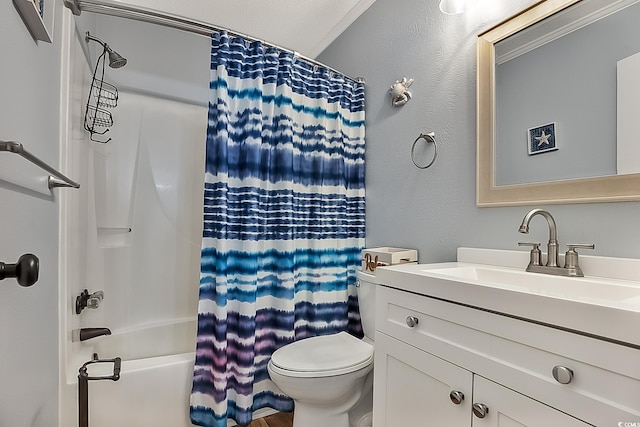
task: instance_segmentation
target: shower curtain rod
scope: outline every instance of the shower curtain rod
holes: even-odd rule
[[[220,27],[197,21],[183,18],[173,15],[101,0],[64,0],[64,5],[71,10],[74,15],[79,16],[82,11],[92,12],[161,25],[202,35],[209,36],[213,33],[224,30],[234,35],[239,36],[252,41],[256,41],[285,51],[293,54],[298,58],[312,64],[326,68],[330,71],[341,75],[348,79],[358,83],[365,83],[364,77],[352,77],[348,75],[311,58],[305,56],[294,50],[290,49],[244,34]]]

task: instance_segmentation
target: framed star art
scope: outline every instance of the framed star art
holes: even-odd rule
[[[528,129],[527,135],[528,133],[528,151],[529,155],[533,155],[545,152],[557,150],[558,148],[556,136],[556,127],[555,122]]]

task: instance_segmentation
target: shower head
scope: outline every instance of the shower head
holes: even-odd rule
[[[112,50],[109,46],[105,44],[105,50],[106,48],[109,54],[109,65],[110,67],[115,69],[120,68],[126,65],[127,61],[127,59],[126,59],[116,52]]]
[[[115,69],[120,68],[126,65],[127,60],[115,51],[109,47],[109,45],[96,37],[92,36],[89,32],[86,32],[85,39],[87,43],[91,40],[95,41],[101,44],[106,52],[109,54],[109,66]]]

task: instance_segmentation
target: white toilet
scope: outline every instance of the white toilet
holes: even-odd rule
[[[361,317],[365,338],[360,340],[345,332],[309,338],[294,342],[279,349],[274,352],[268,365],[268,371],[272,380],[282,391],[294,400],[295,406],[293,427],[371,427],[373,374],[373,351],[375,300],[375,276],[358,271],[358,295]]]

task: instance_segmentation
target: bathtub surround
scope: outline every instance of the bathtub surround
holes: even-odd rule
[[[191,419],[194,424],[210,427],[226,426],[228,417],[244,425],[251,421],[253,411],[266,407],[288,412],[293,409],[293,402],[272,384],[267,372],[267,364],[273,351],[286,344],[303,338],[346,331],[362,336],[355,292],[356,272],[364,242],[364,85],[320,66],[297,60],[293,53],[228,34],[223,31],[212,36],[211,73],[204,204],[204,222],[196,357],[191,400]]]
[[[67,137],[61,155],[65,161],[65,171],[82,183],[81,188],[61,199],[60,359],[60,427],[77,427],[77,370],[97,352],[101,359],[122,357],[122,374],[119,382],[103,381],[92,382],[89,387],[89,427],[102,427],[147,425],[173,427],[189,425],[188,401],[194,359],[202,220],[202,189],[207,108],[191,98],[188,84],[199,85],[206,96],[209,40],[157,27],[109,17],[92,17],[82,28],[75,28],[76,20],[66,15],[61,27],[70,46],[67,71],[63,74],[69,85]],[[105,78],[119,87],[119,105],[113,111],[115,124],[108,133],[112,140],[107,144],[92,143],[83,127],[83,115],[95,59],[102,51],[100,44],[85,42],[85,30],[100,35],[130,60],[127,66],[118,70],[105,69]],[[152,73],[144,67],[158,62],[166,53],[149,48],[148,38],[171,50],[175,60],[204,68],[201,79],[192,69],[179,74],[169,67]],[[87,287],[91,293],[102,289],[104,296],[98,308],[75,313],[75,299]],[[73,331],[91,327],[107,327],[113,334],[80,342],[73,340]],[[180,100],[171,96],[177,87],[182,89],[183,96]],[[88,46],[96,50],[88,59],[83,51]],[[143,81],[147,84],[136,91],[136,81]],[[25,427],[31,424],[6,424]],[[138,36],[139,44],[130,41]]]

